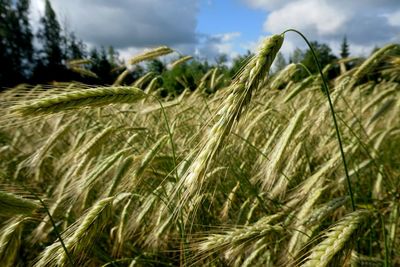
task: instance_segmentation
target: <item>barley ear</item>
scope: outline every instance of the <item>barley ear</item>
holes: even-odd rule
[[[311,254],[307,257],[306,262],[301,266],[306,267],[311,267],[318,266],[322,267],[327,266],[332,262],[333,258],[339,254],[340,252],[344,252],[345,247],[352,241],[352,237],[355,232],[359,229],[363,221],[370,216],[370,212],[365,210],[358,210],[347,215],[339,222],[334,226],[329,229],[324,235],[325,239],[317,245],[311,249]]]
[[[273,35],[262,43],[258,53],[254,57],[250,59],[248,63],[232,82],[228,90],[229,94],[225,100],[222,107],[218,112],[219,118],[218,122],[212,127],[207,137],[204,141],[203,146],[195,159],[190,166],[182,179],[180,180],[176,194],[180,194],[179,191],[185,189],[183,194],[180,208],[195,194],[200,192],[204,185],[206,172],[210,163],[220,149],[225,138],[231,131],[235,121],[239,120],[241,114],[246,105],[250,102],[251,98],[252,92],[262,86],[265,79],[268,75],[269,70],[275,57],[283,43],[283,35]]]
[[[102,231],[110,218],[112,202],[114,198],[110,196],[109,198],[101,199],[96,203],[79,219],[64,232],[63,237],[67,250],[71,252],[74,257],[75,263],[79,263],[89,249],[93,246],[95,237],[101,234]],[[67,265],[68,260],[67,256],[61,246],[60,242],[58,241],[49,246],[42,252],[34,266],[63,266]]]
[[[15,194],[9,193],[2,191],[0,191],[0,216],[3,217],[11,217],[16,215],[23,214],[29,215],[30,214],[40,207],[40,206],[36,201],[29,199],[21,197]]]
[[[162,46],[146,51],[130,59],[129,62],[130,65],[136,64],[143,61],[153,59],[153,58],[169,54],[173,52],[174,50],[166,46]]]
[[[93,107],[119,103],[132,103],[144,98],[146,95],[141,89],[134,87],[100,87],[98,88],[94,88],[74,91],[65,93],[36,100],[21,103],[13,107],[12,111],[17,114],[25,116],[32,115],[39,115],[55,113],[73,109],[76,109],[86,107]]]
[[[350,261],[351,267],[380,267],[384,266],[384,262],[382,259],[371,257],[365,256],[355,252],[354,250],[351,255],[351,257]]]
[[[1,230],[0,241],[0,258],[1,266],[9,267],[16,266],[15,261],[17,259],[19,250],[20,249],[22,229],[24,221],[27,219],[22,216],[18,216],[9,221],[4,226]]]
[[[190,56],[186,56],[182,57],[176,60],[169,65],[170,70],[171,69],[174,69],[175,67],[184,63],[192,59],[194,57]]]
[[[372,56],[371,56],[360,65],[357,69],[353,76],[353,82],[352,80],[353,85],[355,84],[363,78],[375,68],[376,66],[382,59],[384,57],[391,52],[395,50],[400,50],[400,45],[398,44],[389,44],[377,50]]]

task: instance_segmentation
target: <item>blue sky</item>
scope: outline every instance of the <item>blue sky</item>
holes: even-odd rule
[[[266,11],[254,9],[246,5],[243,1],[235,0],[200,0],[200,6],[197,29],[198,33],[213,34],[219,34],[223,33],[236,32],[240,33],[235,42],[235,49],[244,52],[242,47],[238,44],[257,40],[263,33],[262,26],[266,16]]]
[[[344,35],[348,38],[351,54],[355,56],[368,54],[375,46],[381,46],[389,42],[400,42],[400,0],[229,0],[89,0],[50,0],[62,25],[75,32],[88,46],[113,45],[123,58],[127,58],[147,48],[162,45],[168,45],[184,54],[189,54],[212,60],[221,53],[227,54],[230,59],[249,50],[255,51],[259,42],[268,34],[279,33],[288,28],[295,28],[303,32],[309,39],[328,44],[337,53]],[[304,43],[293,34],[287,34],[281,51],[287,56],[297,47],[305,49]],[[31,0],[31,14],[33,21],[33,27],[37,29],[40,16],[43,12],[44,0]]]

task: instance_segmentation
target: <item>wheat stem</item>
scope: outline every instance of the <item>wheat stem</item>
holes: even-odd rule
[[[348,189],[351,200],[352,210],[355,211],[356,209],[350,178],[344,151],[341,136],[338,125],[334,108],[333,103],[331,99],[327,83],[323,74],[321,66],[315,52],[313,48],[306,37],[300,32],[294,29],[289,29],[285,31],[284,30],[283,34],[290,31],[294,32],[301,36],[308,46],[313,56],[314,60],[316,64],[321,77],[323,83],[323,87],[327,97],[330,109],[334,124],[337,138],[342,159],[347,182]]]

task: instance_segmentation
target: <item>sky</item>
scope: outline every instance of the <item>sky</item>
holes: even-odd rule
[[[334,53],[338,54],[343,37],[347,36],[351,55],[356,56],[366,55],[375,47],[391,42],[400,43],[400,0],[83,0],[50,0],[62,26],[73,32],[90,47],[112,45],[118,50],[122,58],[127,59],[146,49],[162,45],[168,45],[183,54],[188,54],[212,60],[221,54],[226,54],[229,60],[249,50],[254,52],[265,37],[279,33],[289,28],[300,30],[308,39],[329,44]],[[293,33],[287,33],[281,51],[287,58],[296,47],[305,49],[305,43]],[[31,15],[34,29],[38,28],[40,16],[44,13],[44,0],[31,0]]]

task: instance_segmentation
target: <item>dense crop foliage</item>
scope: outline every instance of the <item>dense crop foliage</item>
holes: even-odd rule
[[[361,64],[346,70],[346,60],[326,66],[324,74],[340,65],[342,73],[328,81],[350,175],[346,177],[330,110],[320,75],[311,75],[301,80],[294,78],[303,66],[291,64],[269,79],[268,74],[270,66],[283,41],[280,35],[266,40],[258,52],[227,86],[218,81],[218,70],[212,70],[196,82],[197,91],[186,90],[180,95],[161,96],[162,89],[143,81],[152,79],[146,74],[131,86],[117,86],[130,69],[126,69],[114,86],[96,87],[75,83],[55,84],[51,87],[21,85],[1,93],[0,164],[0,262],[2,266],[255,266],[394,266],[400,264],[399,212],[400,180],[400,45],[389,45],[379,50]],[[160,55],[157,51],[169,52],[168,48],[163,47],[131,60],[135,63]],[[356,210],[351,205],[347,178],[350,180]]]

